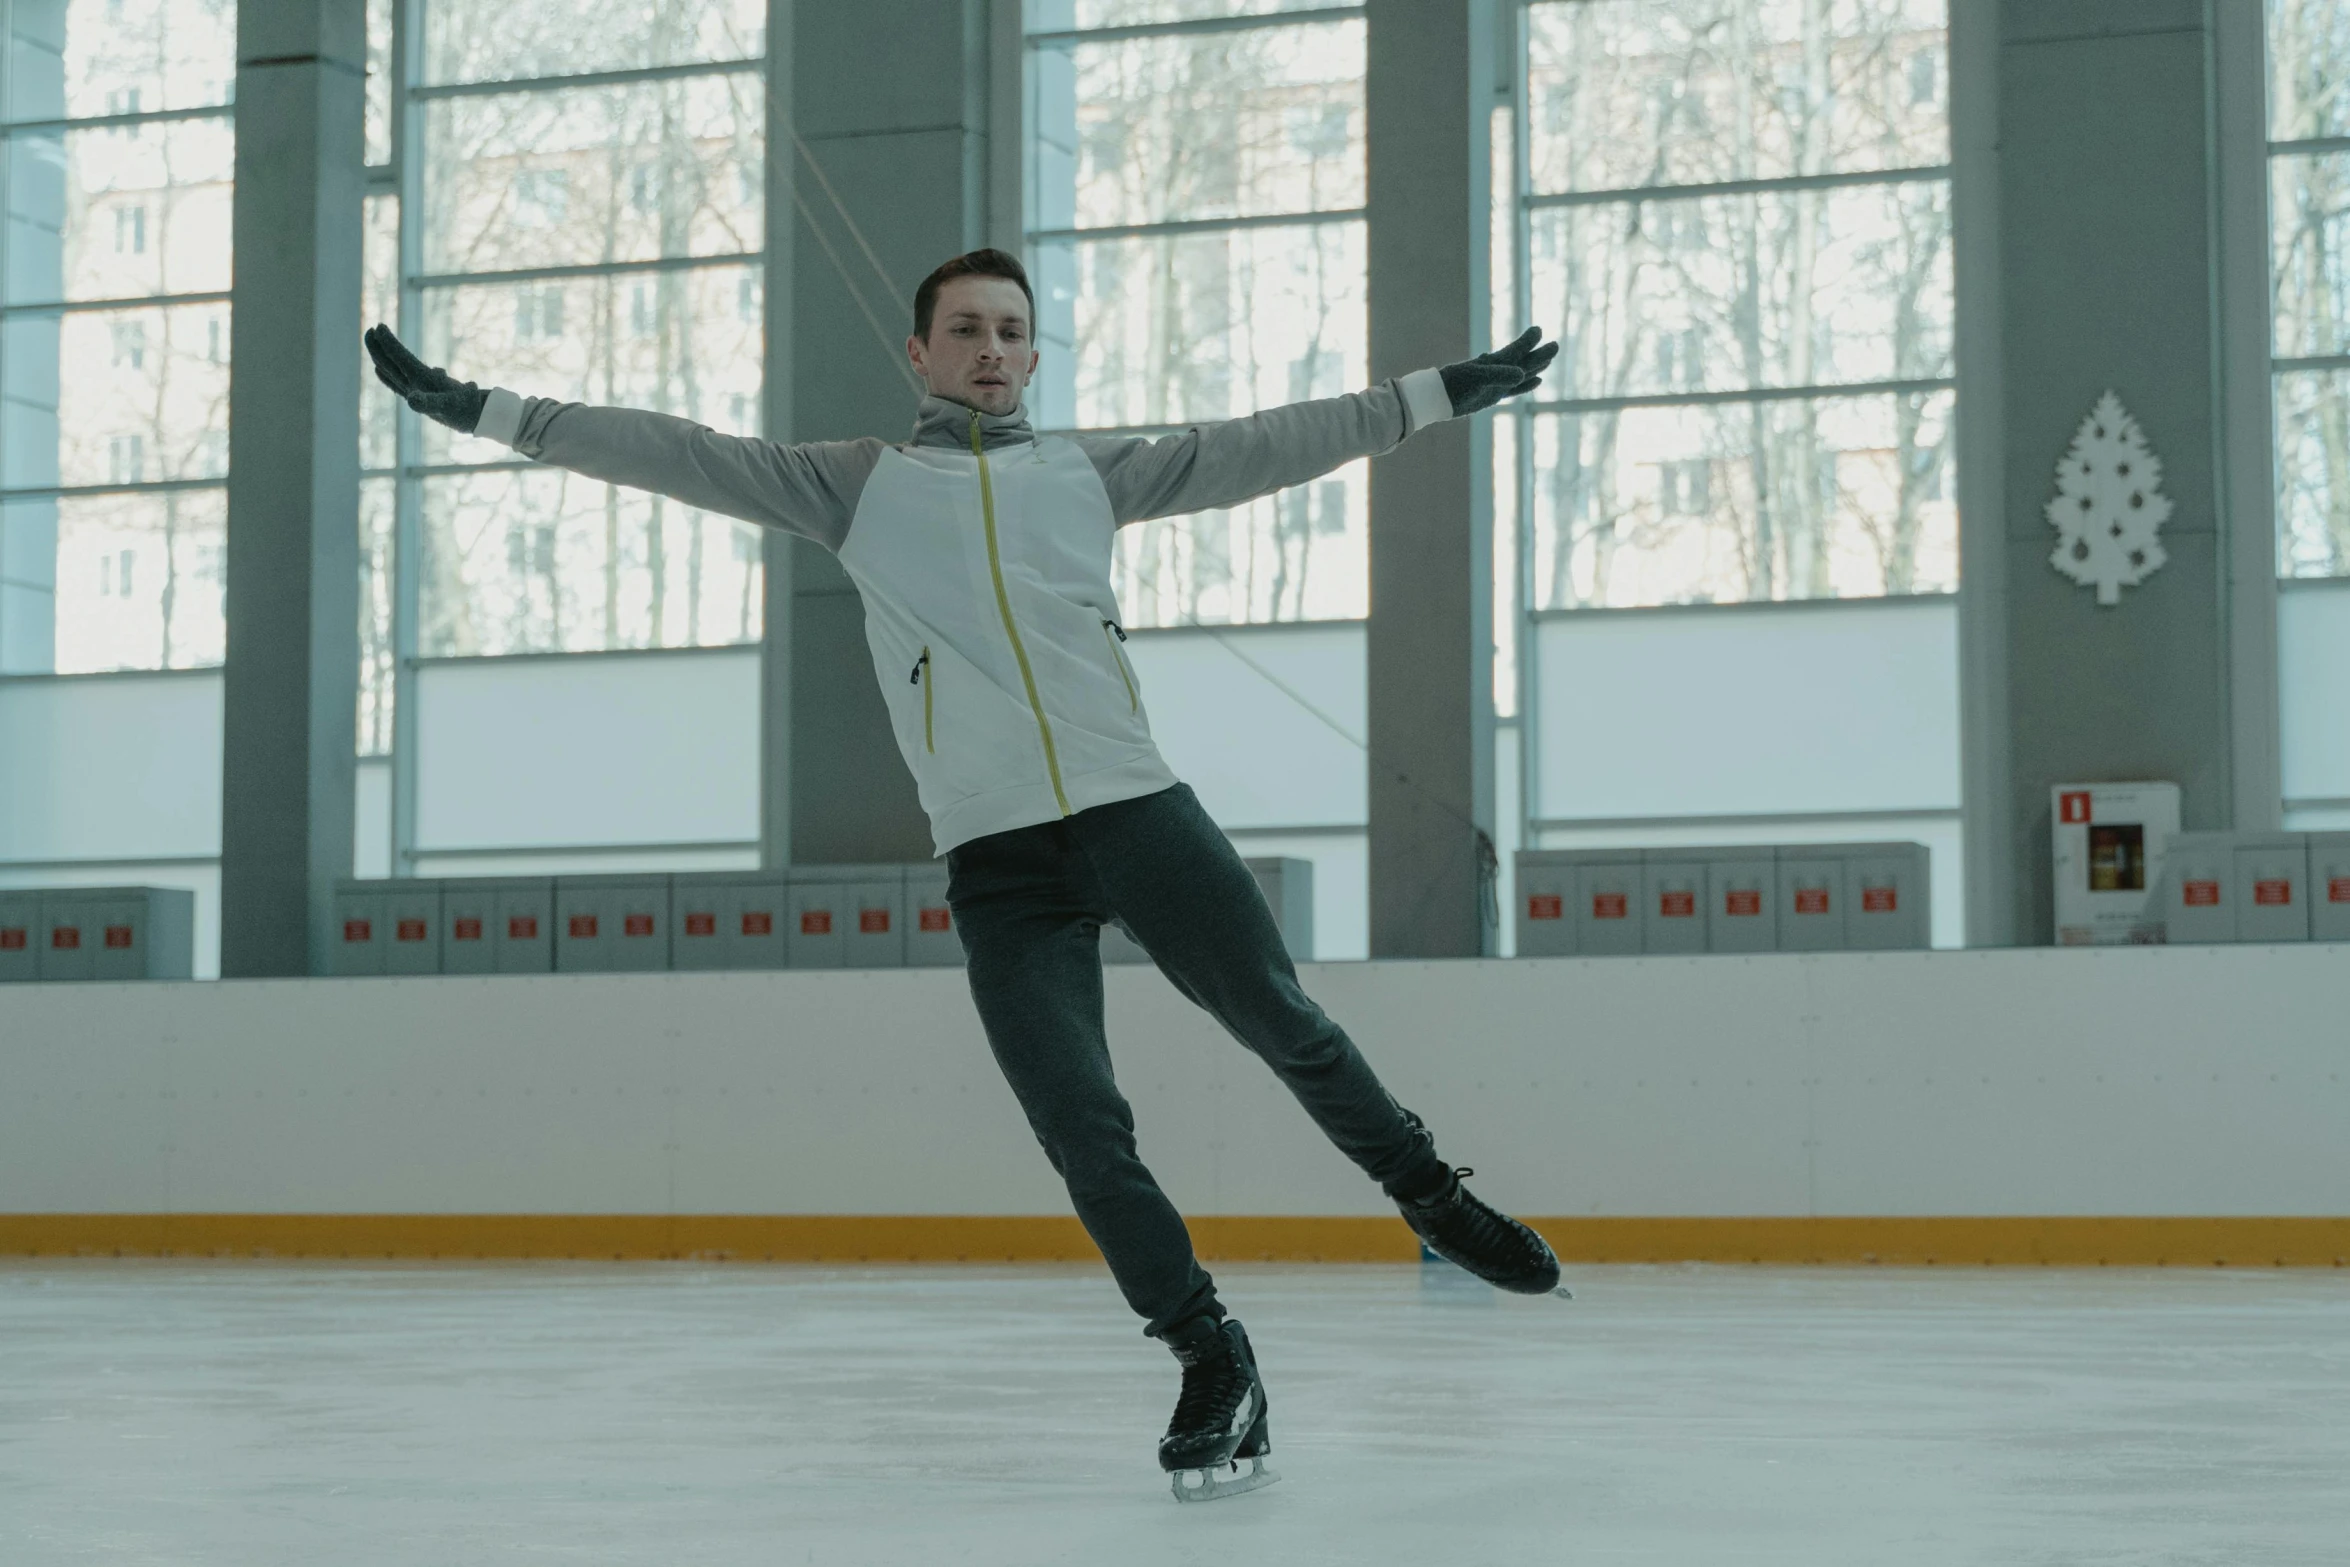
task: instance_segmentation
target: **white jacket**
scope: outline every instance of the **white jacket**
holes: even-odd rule
[[[491,393],[477,431],[530,457],[597,479],[664,494],[693,507],[795,532],[834,550],[861,593],[874,667],[940,854],[968,840],[1154,792],[1177,782],[1153,743],[1109,578],[1115,528],[1128,522],[1238,504],[1390,449],[1415,430],[1452,414],[1437,371],[1425,370],[1350,396],[1296,404],[1159,438],[1035,437],[1022,412],[993,417],[939,398],[923,399],[912,440],[895,447],[873,440],[791,446],[721,434],[672,416]]]

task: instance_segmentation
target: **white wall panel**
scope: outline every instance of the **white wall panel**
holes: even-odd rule
[[[1454,1159],[1479,1168],[1481,1192],[1509,1209],[1540,1215],[2350,1215],[2350,1075],[2343,1071],[2339,997],[2350,991],[2350,945],[1387,963],[1308,966],[1303,980]],[[0,987],[0,1212],[1066,1213],[1066,1199],[989,1058],[960,972],[942,970]],[[1107,978],[1112,1042],[1146,1155],[1177,1202],[1196,1214],[1378,1214],[1392,1211],[1261,1066],[1151,969],[1117,968]]]
[[[389,757],[361,757],[356,766],[354,810],[354,877],[377,879],[391,876],[393,763]]]
[[[756,648],[666,654],[484,660],[427,664],[418,679],[418,845],[420,850],[746,840],[758,838],[759,660]]]
[[[1192,628],[1134,632],[1127,646],[1160,749],[1178,775],[1192,785],[1210,814],[1227,829],[1361,824],[1368,819],[1364,753],[1359,743],[1366,734],[1366,635],[1361,623],[1297,626]]]
[[[1538,817],[1557,819],[1952,809],[1959,803],[1956,603],[1937,599],[1587,614],[1543,620],[1536,631],[1540,700]]]
[[[120,860],[218,854],[220,841],[222,680],[217,670],[197,673],[0,680],[0,861],[83,859]]]
[[[2350,800],[2350,581],[2287,585],[2278,597],[2283,795],[2288,800]]]

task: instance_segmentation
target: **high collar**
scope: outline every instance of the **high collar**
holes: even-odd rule
[[[983,451],[1035,440],[1023,403],[1006,415],[990,415],[949,399],[925,395],[919,405],[910,445],[937,448],[971,449],[971,423],[975,413],[979,421]]]

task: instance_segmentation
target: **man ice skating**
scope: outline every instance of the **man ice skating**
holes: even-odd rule
[[[1213,1498],[1269,1483],[1267,1401],[1246,1334],[1225,1312],[1176,1211],[1137,1156],[1131,1110],[1114,1084],[1105,1032],[1099,927],[1120,919],[1171,981],[1270,1066],[1334,1143],[1385,1189],[1430,1248],[1495,1286],[1532,1295],[1558,1286],[1558,1262],[1540,1236],[1471,1196],[1419,1120],[1394,1101],[1344,1032],[1305,995],[1254,877],[1153,744],[1108,575],[1118,526],[1240,503],[1391,449],[1419,429],[1531,390],[1557,350],[1533,329],[1502,349],[1345,396],[1300,403],[1155,439],[1034,435],[1021,401],[1035,367],[1033,294],[1018,260],[983,249],[941,264],[917,289],[907,355],[926,388],[910,440],[783,444],[721,435],[682,418],[487,391],[423,364],[380,324],[365,335],[378,378],[422,415],[587,477],[662,494],[693,507],[793,532],[834,551],[860,592],[876,675],[950,879],[949,900],[989,1045],[1126,1300],[1183,1365],[1180,1399],[1158,1454],[1180,1500]]]

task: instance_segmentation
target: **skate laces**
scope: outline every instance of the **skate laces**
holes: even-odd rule
[[[1228,1421],[1251,1384],[1239,1352],[1219,1334],[1216,1346],[1203,1345],[1197,1359],[1183,1360],[1182,1383],[1170,1430],[1191,1430]]]
[[[1508,1249],[1531,1255],[1524,1228],[1475,1197],[1461,1182],[1476,1174],[1472,1168],[1462,1166],[1453,1172],[1457,1180],[1450,1198],[1426,1212],[1444,1240],[1455,1245],[1464,1244],[1489,1254],[1496,1249]]]

